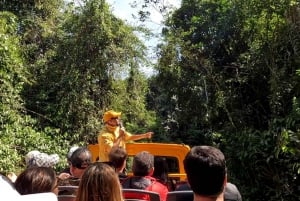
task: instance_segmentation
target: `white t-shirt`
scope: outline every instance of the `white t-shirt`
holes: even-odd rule
[[[14,188],[6,179],[4,176],[0,175],[0,196],[6,201],[42,201],[57,201],[57,196],[53,193],[41,193],[24,195],[20,195]]]

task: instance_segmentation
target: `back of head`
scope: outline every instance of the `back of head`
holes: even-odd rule
[[[154,156],[154,168],[153,177],[164,183],[167,183],[168,179],[168,165],[165,157],[156,156],[155,158]]]
[[[154,156],[148,152],[147,151],[143,151],[135,155],[135,156],[133,160],[132,171],[135,176],[145,176],[149,175],[151,171],[154,166]]]
[[[123,201],[121,187],[119,181],[119,179],[113,168],[106,164],[100,162],[96,162],[88,167],[85,171],[82,177],[80,182],[76,200],[81,201],[88,201],[92,200],[103,201]]]
[[[224,198],[227,200],[238,201],[242,201],[242,198],[240,193],[237,187],[233,184],[229,182],[227,182],[226,185],[224,193]]]
[[[79,148],[76,144],[75,146],[73,146],[70,148],[68,153],[67,154],[67,159],[69,162],[72,155],[74,152],[75,151]]]
[[[53,191],[55,187],[57,182],[56,178],[56,174],[54,170],[52,168],[48,167],[41,167],[33,166],[35,167],[30,167],[24,170],[17,178],[15,182],[15,187],[18,192],[22,195],[38,193],[52,192]]]
[[[115,168],[121,168],[123,165],[127,158],[127,151],[122,147],[113,147],[110,152],[109,155],[109,160]]]
[[[71,165],[79,169],[84,169],[89,166],[92,162],[92,157],[91,153],[88,149],[84,147],[79,147],[81,148],[77,148],[72,154],[70,158],[70,161]]]
[[[223,192],[224,187],[226,180],[226,165],[225,158],[223,154],[219,149],[209,146],[194,146],[186,156],[184,160],[184,168],[186,172],[188,181],[194,193],[203,196],[217,197],[219,195]]]
[[[33,194],[21,195],[15,190],[14,186],[9,179],[2,175],[0,175],[0,193],[2,197],[1,201],[2,200],[11,201],[17,201],[15,200],[22,201],[42,201],[40,200],[47,201],[57,201],[57,196],[53,193],[35,193]]]

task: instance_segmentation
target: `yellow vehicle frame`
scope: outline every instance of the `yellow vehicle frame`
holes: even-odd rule
[[[126,144],[126,148],[128,155],[129,156],[133,156],[142,151],[147,151],[156,156],[173,157],[177,158],[179,167],[178,168],[179,172],[173,173],[169,173],[169,177],[174,179],[178,181],[183,181],[186,179],[186,175],[184,170],[183,163],[184,158],[189,151],[190,149],[191,148],[187,145],[183,144],[179,144],[157,143],[137,143],[133,142],[135,143],[128,143]],[[89,144],[88,147],[92,154],[93,161],[96,161],[98,157],[99,152],[99,148],[98,144]],[[131,174],[130,171],[129,174]]]

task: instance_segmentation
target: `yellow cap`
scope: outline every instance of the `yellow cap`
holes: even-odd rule
[[[108,110],[110,111],[105,112],[103,116],[103,119],[104,123],[108,121],[113,118],[117,118],[121,116],[121,112],[116,112],[112,110]]]

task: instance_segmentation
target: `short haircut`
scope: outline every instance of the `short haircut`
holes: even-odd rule
[[[194,146],[189,152],[186,156],[184,160],[184,168],[187,175],[187,178],[193,192],[198,195],[205,196],[216,197],[222,193],[224,188],[224,183],[226,176],[226,166],[225,157],[223,153],[219,149],[209,146]]]
[[[127,151],[122,147],[113,147],[109,153],[109,160],[115,168],[120,168],[123,166],[125,159],[126,161],[128,154],[127,156]]]
[[[83,147],[79,147],[81,148],[76,149],[71,156],[70,161],[71,165],[79,169],[84,169],[89,166],[92,162],[92,156],[90,152],[87,148]]]
[[[149,175],[151,168],[155,167],[154,166],[154,157],[153,155],[146,151],[142,151],[136,155],[135,156],[133,160],[132,171],[135,176],[145,176]]]

